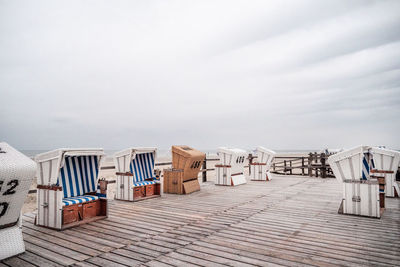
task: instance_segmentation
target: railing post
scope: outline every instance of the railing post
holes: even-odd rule
[[[286,176],[287,167],[286,162],[286,161],[285,159],[284,162],[284,172]]]
[[[202,182],[207,182],[207,173],[206,169],[207,171],[207,165],[206,160],[205,158],[202,164],[202,170],[203,168],[202,177]]]
[[[323,153],[321,153],[321,176],[322,178],[326,178],[326,161],[325,154]]]
[[[292,175],[292,160],[290,160],[289,163],[290,170],[289,171],[290,175]]]
[[[305,164],[304,160],[304,157],[302,157],[302,173],[303,177],[305,174],[304,165],[305,167],[304,162]]]
[[[312,173],[312,166],[311,168],[312,162],[312,154],[310,151],[308,159],[308,174],[311,178],[313,176]]]

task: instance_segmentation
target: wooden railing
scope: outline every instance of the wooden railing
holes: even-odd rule
[[[279,174],[292,175],[297,175],[308,176],[313,177],[313,176],[322,178],[333,177],[333,173],[327,161],[330,154],[320,153],[309,153],[308,157],[293,157],[289,156],[285,157],[283,156],[275,157],[272,166],[272,170],[271,172]]]

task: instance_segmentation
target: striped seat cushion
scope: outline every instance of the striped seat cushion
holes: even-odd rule
[[[133,187],[142,186],[147,185],[156,184],[156,181],[144,181],[140,182],[137,182],[133,183]]]
[[[83,195],[85,196],[81,196],[65,198],[63,200],[63,206],[66,206],[81,203],[87,202],[99,199],[99,197],[98,196],[88,195]]]

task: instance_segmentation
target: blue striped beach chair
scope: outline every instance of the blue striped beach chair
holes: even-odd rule
[[[159,197],[160,195],[160,185],[159,181],[156,177],[154,169],[156,156],[156,148],[141,148],[131,148],[115,153],[114,158],[117,179],[116,192],[115,198],[119,200],[134,201],[142,200],[150,198]]]
[[[37,155],[35,158],[38,166],[37,177],[37,193],[38,212],[36,218],[36,224],[38,225],[56,229],[63,229],[107,217],[107,200],[106,196],[107,182],[99,179],[100,162],[104,154],[103,149],[60,149]]]

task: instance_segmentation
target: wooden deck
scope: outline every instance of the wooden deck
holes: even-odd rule
[[[270,266],[277,265],[296,266],[309,265],[322,266],[345,265],[365,265],[400,266],[400,199],[387,199],[387,209],[381,219],[376,219],[336,214],[341,198],[341,187],[335,179],[324,179],[277,176],[270,182],[253,182],[233,188],[205,184],[200,191],[187,196],[170,195],[135,203],[110,201],[109,218],[82,226],[60,232],[33,226],[34,214],[25,214],[23,230],[27,253],[0,262],[0,266],[55,266],[64,265],[87,266],[224,266]]]

